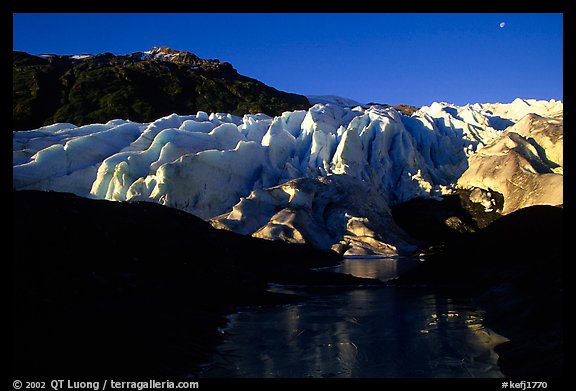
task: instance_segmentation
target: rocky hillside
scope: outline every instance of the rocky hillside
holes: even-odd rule
[[[148,122],[171,113],[194,113],[200,110],[210,112],[225,112],[239,115],[262,112],[271,115],[278,115],[287,110],[305,109],[310,106],[307,98],[300,95],[279,91],[257,80],[239,74],[231,64],[214,59],[204,60],[191,53],[163,47],[119,56],[108,53],[93,55],[35,55],[13,51],[13,130],[25,130],[60,122],[65,122],[80,125],[97,122],[104,123],[112,119],[120,118],[140,122]]]

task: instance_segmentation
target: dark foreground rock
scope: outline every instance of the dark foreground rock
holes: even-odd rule
[[[200,363],[209,357],[221,337],[217,329],[225,324],[225,316],[234,306],[292,303],[302,298],[266,292],[268,282],[347,286],[375,281],[337,274],[314,272],[309,268],[336,264],[341,259],[336,253],[316,250],[308,246],[262,240],[215,229],[202,220],[184,212],[152,203],[124,203],[85,199],[70,194],[49,192],[21,191],[13,193],[13,374],[17,377],[33,375],[118,375],[175,376],[194,373]]]
[[[495,206],[488,212],[483,205],[474,201],[473,194],[481,192],[481,189],[457,189],[451,194],[446,195],[440,200],[429,198],[415,198],[391,207],[392,214],[397,224],[413,237],[433,246],[460,240],[461,234],[475,232],[487,226],[502,216],[500,212],[503,206],[503,197],[494,191],[490,194],[495,200]]]
[[[563,208],[548,206],[531,206],[502,217],[486,227],[474,233],[465,233],[451,239],[445,246],[444,251],[431,256],[417,268],[407,273],[394,283],[401,285],[423,285],[473,298],[479,306],[486,310],[485,325],[511,340],[496,347],[502,372],[509,377],[537,380],[562,376],[563,362]]]

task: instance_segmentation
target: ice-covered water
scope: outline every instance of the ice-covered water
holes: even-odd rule
[[[225,331],[225,337],[212,361],[204,367],[201,377],[242,377],[255,378],[278,377],[346,377],[371,378],[502,377],[492,348],[505,339],[482,326],[482,312],[462,302],[416,288],[373,287],[348,290],[331,289],[295,290],[300,294],[307,294],[311,299],[296,305],[257,308],[234,314]],[[347,259],[341,267],[342,271],[367,276],[378,276],[384,279],[393,278],[399,269],[404,267],[402,259]],[[290,288],[277,288],[286,291]]]

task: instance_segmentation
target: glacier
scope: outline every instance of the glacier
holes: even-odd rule
[[[272,240],[279,239],[297,243],[307,242],[324,249],[331,248],[346,254],[399,254],[413,252],[419,244],[396,225],[390,213],[390,207],[416,197],[439,197],[457,187],[476,188],[503,193],[505,200],[504,214],[533,203],[562,204],[562,101],[515,100],[511,103],[489,103],[458,106],[440,101],[421,108],[409,117],[384,106],[354,107],[332,103],[318,103],[306,110],[287,112],[274,118],[264,114],[247,114],[241,117],[225,113],[172,114],[148,123],[138,123],[121,119],[78,127],[72,124],[55,124],[32,130],[13,132],[13,188],[69,192],[85,197],[118,201],[151,201],[183,210],[209,221],[216,227]],[[490,200],[480,199],[480,203],[490,206]]]

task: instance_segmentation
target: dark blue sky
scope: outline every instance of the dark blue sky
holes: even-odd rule
[[[186,14],[150,13],[98,14],[94,13],[72,14],[43,13],[39,14],[14,14],[13,49],[35,54],[46,53],[67,54],[111,52],[117,54],[126,54],[164,45],[192,52],[203,58],[215,58],[232,63],[240,73],[260,80],[278,89],[303,94],[328,94],[344,96],[362,102],[403,103],[421,106],[437,100],[461,104],[479,102],[509,102],[517,97],[543,99],[563,99],[563,14],[538,14],[530,13],[508,14],[487,13],[469,14],[357,14],[336,13],[292,14]]]

